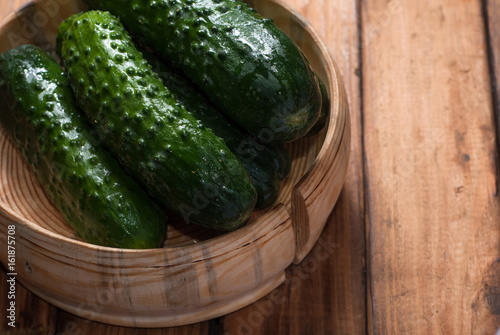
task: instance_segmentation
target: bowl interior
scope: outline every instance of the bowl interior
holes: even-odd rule
[[[65,223],[61,215],[48,198],[17,150],[0,127],[0,208],[23,221],[40,227],[50,232],[75,240],[79,240],[72,228]],[[30,2],[6,19],[0,29],[0,53],[26,43],[40,46],[58,59],[55,53],[55,40],[59,24],[66,18],[76,13],[87,9],[82,1],[53,1],[49,7],[45,1]],[[247,2],[263,15],[272,18],[279,27],[295,41],[306,55],[313,68],[329,88],[330,85],[320,50],[304,29],[306,22],[298,19],[290,20],[290,15],[283,15],[284,11],[278,3],[261,0],[251,0]],[[292,171],[284,182],[276,204],[283,204],[290,212],[292,189],[314,163],[323,143],[327,129],[323,129],[318,135],[303,138],[285,145],[292,159]],[[171,213],[166,212],[169,217],[169,227],[164,246],[169,247],[178,247],[207,241],[222,234],[221,233],[194,225],[188,225]],[[264,210],[254,211],[250,221],[250,225],[274,208],[274,206]]]

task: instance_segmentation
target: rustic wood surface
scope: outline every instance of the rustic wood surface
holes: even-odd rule
[[[496,129],[500,129],[500,87],[498,74],[500,70],[500,20],[499,22],[500,14],[500,0],[487,0],[484,5],[485,17],[487,24],[487,33],[489,57],[490,75],[490,83],[493,89],[493,100],[496,123]],[[497,142],[497,147],[500,146],[500,142]],[[500,138],[497,134],[497,140]]]
[[[500,207],[498,193],[498,86],[496,82],[500,64],[500,0],[427,1],[407,0],[286,0],[311,22],[335,58],[343,74],[351,106],[352,150],[347,179],[340,198],[317,244],[301,264],[290,267],[285,283],[258,302],[224,317],[201,323],[182,327],[149,330],[109,326],[79,318],[49,305],[18,285],[16,289],[17,321],[15,330],[9,327],[4,316],[0,321],[1,334],[346,334],[494,334],[500,323]],[[6,17],[27,0],[0,0],[0,18]],[[7,277],[4,270],[0,274],[0,315],[4,315],[7,305]]]
[[[499,272],[500,210],[498,194],[498,165],[485,22],[481,1],[409,1],[395,2],[362,0],[361,12],[365,29],[379,14],[383,21],[363,36],[362,77],[363,85],[363,128],[366,216],[368,278],[371,320],[369,329],[375,334],[444,333],[492,334],[499,325]]]

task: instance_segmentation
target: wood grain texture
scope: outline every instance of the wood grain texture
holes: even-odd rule
[[[16,299],[15,299],[17,311],[22,310],[20,311],[36,310],[36,313],[30,313],[26,312],[21,314],[17,313],[16,324],[17,329],[22,329],[27,334],[49,334],[54,332],[56,326],[54,322],[57,315],[57,309],[37,297],[21,285],[16,285],[15,290]],[[6,335],[17,334],[15,328],[11,327],[7,324],[11,321],[5,317],[9,314],[5,311],[10,307],[10,299],[6,296],[11,292],[10,287],[6,286],[7,280],[12,280],[12,276],[7,276],[5,269],[1,266],[0,279],[0,308],[3,316],[0,321],[0,333]]]
[[[108,335],[190,335],[217,334],[217,323],[210,321],[184,326],[165,328],[155,328],[157,329],[122,327],[109,325],[91,321],[77,317],[72,314],[62,311],[59,314],[57,322],[57,331],[63,334],[94,334],[99,335],[103,334]]]
[[[497,131],[497,146],[500,146],[500,138],[499,134],[500,128],[500,86],[499,82],[500,76],[500,0],[484,0],[485,17],[488,23],[487,27],[487,31],[490,61],[490,84],[492,88],[496,127]],[[500,148],[497,149],[500,155]]]
[[[492,288],[488,280],[499,278],[498,267],[500,232],[500,210],[498,194],[498,170],[484,22],[480,1],[405,1],[363,0],[362,4],[363,22],[363,74],[364,136],[367,180],[368,248],[369,283],[371,292],[370,311],[372,317],[369,331],[375,334],[425,333],[430,334],[493,334],[500,324],[498,303],[489,303],[498,298],[498,280]]]

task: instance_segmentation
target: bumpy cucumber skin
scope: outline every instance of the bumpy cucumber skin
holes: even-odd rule
[[[321,100],[318,84],[307,60],[291,39],[286,36],[271,20],[260,16],[249,6],[238,0],[96,0],[86,0],[91,8],[109,11],[118,16],[126,27],[143,42],[169,59],[208,94],[213,102],[245,129],[265,142],[289,142],[305,135],[314,124],[319,115]]]
[[[130,37],[117,18],[106,12],[92,11],[68,19],[74,21],[69,25],[63,25],[59,33],[62,37],[61,57],[67,69],[71,85],[89,121],[103,135],[103,142],[119,159],[126,170],[140,181],[153,197],[180,215],[187,221],[215,229],[229,231],[237,228],[246,223],[254,207],[257,195],[250,178],[242,163],[230,152],[223,140],[216,136],[209,130],[203,128],[195,118],[176,102],[171,92],[165,88],[160,79],[133,44]]]
[[[80,12],[75,14],[74,14],[67,19],[60,23],[59,27],[58,28],[58,32],[64,31],[63,32],[67,31],[75,19],[84,14],[84,12]],[[62,46],[63,40],[63,34],[57,34],[56,37],[56,52],[59,56],[61,53]]]
[[[99,145],[99,139],[87,123],[77,106],[62,69],[52,57],[39,48],[31,45],[24,45],[0,55],[0,97],[4,104],[4,109],[0,115],[0,120],[4,129],[19,149],[48,196],[60,211],[68,224],[75,228],[78,235],[85,241],[103,246],[140,249],[158,247],[164,238],[166,230],[166,215],[147,196],[146,192],[130,177],[126,175],[115,159]]]
[[[261,209],[271,206],[277,200],[282,181],[289,172],[290,159],[281,144],[275,144],[265,145],[258,143],[255,137],[249,134],[221,113],[197,87],[165,62],[155,55],[146,51],[142,51],[143,55],[151,65],[154,71],[159,74],[165,86],[171,90],[177,100],[206,127],[212,129],[214,133],[225,141],[228,147],[243,163],[250,174],[254,186],[258,193],[256,208]]]

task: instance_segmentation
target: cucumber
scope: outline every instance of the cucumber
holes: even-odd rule
[[[213,102],[241,126],[264,142],[289,142],[305,135],[315,123],[319,116],[321,97],[317,81],[306,58],[291,39],[284,34],[272,21],[259,15],[251,7],[239,0],[149,0],[142,1],[129,0],[86,0],[90,8],[109,11],[120,18],[125,27],[141,41],[171,61],[208,94]]]
[[[119,160],[127,172],[136,177],[155,199],[181,216],[187,221],[215,229],[227,231],[234,230],[247,222],[256,202],[256,191],[244,166],[227,147],[223,140],[201,125],[193,116],[177,103],[171,92],[167,90],[158,76],[136,48],[118,19],[108,12],[90,11],[69,18],[70,22],[62,24],[58,33],[61,47],[61,57],[67,70],[70,83],[88,120],[102,135],[103,143]]]
[[[276,168],[277,167],[279,176],[284,179],[285,178],[290,174],[291,170],[291,158],[285,148],[284,145],[280,144],[269,144],[273,147],[277,154],[274,159],[275,163]]]
[[[318,134],[324,128],[327,123],[329,114],[330,105],[330,101],[327,90],[326,86],[316,74],[319,85],[322,98],[322,103],[321,108],[320,115],[314,126],[309,131],[306,136],[310,136]]]
[[[289,174],[290,159],[282,144],[261,145],[255,138],[225,116],[215,107],[211,104],[207,97],[188,80],[165,62],[155,55],[146,51],[142,51],[144,56],[152,66],[153,70],[158,73],[165,86],[171,90],[177,100],[206,127],[212,129],[215,134],[223,139],[229,148],[243,163],[251,176],[253,184],[257,191],[257,202],[255,207],[260,209],[271,206],[276,200],[281,187],[281,182]]]
[[[163,211],[149,199],[145,191],[138,185],[136,181],[126,174],[115,159],[99,144],[99,139],[93,130],[87,123],[77,106],[63,70],[51,56],[37,46],[24,45],[0,54],[0,98],[4,104],[0,119],[3,128],[18,148],[48,196],[59,210],[67,223],[72,226],[84,241],[104,246],[126,248],[154,248],[160,245],[166,233],[166,217]]]

